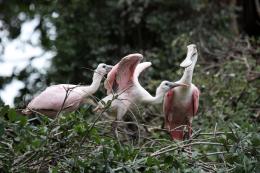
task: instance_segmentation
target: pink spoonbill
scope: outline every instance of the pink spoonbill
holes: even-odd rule
[[[167,81],[163,81],[159,86],[156,91],[156,95],[154,97],[142,87],[139,82],[138,78],[141,72],[152,65],[151,62],[147,62],[139,63],[144,57],[140,54],[136,53],[134,54],[130,54],[120,60],[122,61],[115,65],[109,73],[107,78],[105,82],[105,87],[107,91],[108,96],[102,99],[101,103],[99,105],[95,110],[102,108],[102,102],[109,103],[107,102],[112,101],[109,109],[117,115],[117,120],[121,120],[128,110],[132,107],[139,104],[157,104],[162,103],[165,93],[171,89],[171,88],[179,86],[184,84],[179,83],[175,83]]]
[[[166,129],[170,132],[172,139],[183,140],[187,137],[189,138],[191,136],[192,130],[191,126],[193,117],[196,115],[198,109],[199,103],[199,97],[200,93],[198,89],[192,82],[193,71],[198,57],[197,49],[195,43],[187,46],[188,50],[187,51],[187,55],[184,61],[179,66],[186,68],[182,77],[177,83],[183,83],[188,85],[188,87],[180,87],[174,88],[167,92],[164,99],[164,103],[165,125]],[[185,133],[186,128],[189,134]]]
[[[93,101],[89,97],[97,91],[100,85],[102,78],[111,70],[113,66],[107,65],[103,63],[100,63],[94,72],[92,81],[91,85],[85,86],[76,85],[68,84],[63,84],[53,85],[48,87],[30,102],[27,106],[22,112],[23,113],[29,115],[34,112],[44,114],[50,117],[55,117],[59,112],[63,111],[67,112],[71,112],[77,109],[80,105],[84,103],[88,103],[93,104]]]

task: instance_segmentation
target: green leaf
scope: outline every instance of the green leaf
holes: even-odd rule
[[[236,141],[236,143],[239,139],[234,135],[236,134],[231,133],[227,133],[226,135],[227,139],[229,139],[233,141]]]
[[[53,168],[49,167],[49,171],[48,169],[49,173],[58,173],[58,167],[51,167]]]
[[[17,121],[16,120],[17,118],[15,109],[11,108],[13,109],[9,109],[8,113],[8,117],[11,122]]]
[[[171,156],[166,156],[164,159],[164,163],[167,164],[171,165],[173,162],[173,157]]]
[[[14,140],[16,142],[20,142],[21,138],[19,137],[15,137]]]
[[[3,123],[1,121],[0,123],[0,138],[5,132],[5,127]]]
[[[82,124],[78,124],[74,126],[74,130],[76,133],[83,134],[86,130],[86,129],[85,125],[81,123]]]
[[[260,136],[259,138],[260,135],[257,135],[253,136],[253,137],[251,141],[253,146],[258,147],[260,146]]]
[[[4,116],[5,114],[9,112],[9,106],[3,106],[1,107],[0,108],[0,116]]]
[[[34,139],[32,142],[32,146],[35,148],[39,148],[41,144],[41,141],[38,139]]]
[[[146,161],[146,164],[149,166],[153,166],[159,163],[159,162],[156,158],[152,157],[148,157]]]
[[[26,125],[28,120],[27,117],[19,115],[17,115],[18,117],[20,126],[25,126]]]

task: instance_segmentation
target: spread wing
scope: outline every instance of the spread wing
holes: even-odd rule
[[[200,92],[198,88],[196,86],[195,89],[193,89],[192,97],[193,101],[193,116],[195,116],[198,110],[199,102],[199,98]]]
[[[146,69],[152,65],[152,63],[150,62],[145,62],[138,64],[134,72],[134,82],[137,83],[138,82],[138,78],[141,73]]]
[[[83,98],[81,94],[73,90],[76,86],[77,85],[71,85],[61,84],[59,85],[54,85],[47,88],[36,97],[29,103],[27,107],[30,109],[35,110],[42,110],[59,111],[62,107],[63,105],[63,109],[71,109],[72,107],[76,109],[80,104]],[[67,91],[68,93],[66,100],[65,99],[66,95]],[[63,104],[64,101],[64,106]]]
[[[115,85],[117,85],[115,79],[116,79],[116,75],[118,70],[119,63],[117,64],[116,64],[108,74],[106,79],[104,83],[104,86],[107,91],[107,95],[111,94],[112,92],[112,90],[116,90],[117,86]]]
[[[143,57],[141,54],[135,53],[137,54],[132,54],[125,56],[127,57],[122,58],[120,62],[113,67],[113,68],[108,75],[108,76],[105,83],[105,87],[107,90],[107,94],[109,94],[113,91],[111,90],[118,92],[118,91],[122,91],[126,89],[133,84],[133,80],[134,72],[136,68],[137,65],[139,64]]]

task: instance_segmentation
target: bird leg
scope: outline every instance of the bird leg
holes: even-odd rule
[[[188,127],[189,139],[190,139],[192,135],[192,130],[193,132],[191,125],[191,123],[189,123]]]
[[[191,123],[189,121],[188,126],[187,124],[184,130],[184,139],[190,140],[191,139],[192,131]],[[189,154],[189,158],[192,158],[192,147],[190,146],[187,147],[187,151]]]
[[[111,125],[112,129],[111,130],[115,137],[116,138],[118,139],[118,123],[116,118],[112,123]]]
[[[111,125],[112,129],[112,131],[115,131],[117,129],[118,125],[117,119],[115,119],[112,123]]]
[[[116,138],[117,137],[118,139],[118,124],[117,120],[122,120],[123,116],[126,114],[127,110],[127,108],[125,108],[122,104],[120,108],[119,106],[117,109],[117,119],[116,117],[115,121],[112,122],[111,127],[112,125],[112,130]]]

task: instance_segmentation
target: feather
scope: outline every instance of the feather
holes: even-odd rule
[[[133,76],[136,68],[138,64],[139,64],[143,57],[141,54],[136,54],[138,53],[134,54],[131,54],[121,59],[121,61],[113,67],[108,76],[105,82],[105,87],[107,90],[107,94],[111,94],[113,92],[111,91],[118,92],[123,91],[133,84]]]

